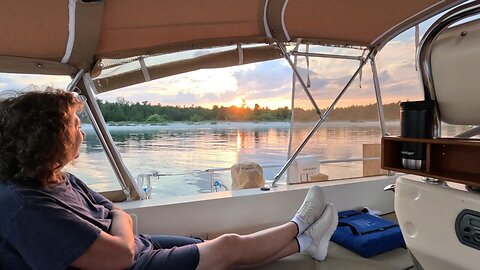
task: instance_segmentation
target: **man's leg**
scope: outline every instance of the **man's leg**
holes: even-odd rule
[[[213,240],[198,244],[200,256],[200,261],[197,270],[210,269],[226,269],[234,267],[232,266],[254,265],[261,263],[273,257],[278,254],[283,257],[298,252],[298,246],[295,239],[298,230],[296,223],[291,222],[272,228],[252,234],[243,236],[235,234],[229,234],[223,235]]]
[[[262,266],[267,265],[278,260],[288,256],[299,252],[299,248],[298,243],[295,239],[293,241],[278,253],[259,263],[251,265],[245,265],[238,267],[233,268],[236,269],[248,269]]]
[[[204,242],[204,241],[197,238],[183,237],[179,236],[163,235],[148,235],[148,237],[153,245],[155,249],[170,249],[174,247],[179,247],[188,245],[193,244],[198,244]]]
[[[200,256],[200,261],[197,269],[226,269],[235,266],[251,266],[273,261],[294,253],[298,252],[300,246],[302,250],[307,248],[310,244],[312,240],[307,236],[302,234],[309,226],[319,219],[326,206],[320,187],[314,186],[309,190],[303,203],[291,222],[272,228],[248,235],[243,236],[235,234],[226,234],[207,242],[198,245]],[[294,238],[301,234],[297,239]]]
[[[154,246],[151,248],[145,249],[137,259],[137,260],[131,270],[147,270],[151,269],[174,270],[194,270],[198,266],[199,260],[199,251],[196,245],[204,241],[192,238],[163,235],[140,235],[138,239],[146,244],[150,243]]]
[[[325,259],[327,254],[329,241],[338,223],[337,213],[332,203],[327,206],[319,219],[305,231],[303,235],[293,240],[284,248],[277,253],[261,261],[254,264],[241,265],[234,268],[238,269],[245,269],[263,266],[300,251],[305,251],[315,259],[321,261]],[[307,237],[312,240],[307,243],[302,243],[301,237]]]

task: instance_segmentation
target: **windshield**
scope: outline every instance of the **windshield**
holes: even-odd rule
[[[152,197],[165,197],[186,195],[231,189],[232,185],[230,167],[238,162],[251,161],[262,164],[267,182],[273,179],[287,159],[311,130],[318,117],[297,80],[295,86],[295,99],[292,123],[292,71],[283,59],[225,68],[198,70],[144,83],[97,95],[99,105],[113,139],[133,177],[151,175]],[[363,68],[361,79],[357,77],[350,89],[332,112],[325,124],[308,143],[302,155],[315,155],[321,162],[319,171],[328,176],[329,180],[362,176],[364,161],[351,161],[364,158],[364,145],[374,145],[380,142],[381,133],[378,123],[371,70],[368,65]],[[392,136],[399,133],[399,101],[423,99],[415,68],[415,36],[413,30],[409,30],[387,44],[377,56],[377,64],[388,131]],[[297,64],[303,78],[311,84],[310,90],[321,111],[325,111],[359,65],[358,61],[349,60],[308,58],[297,56]],[[80,158],[67,169],[77,174],[94,189],[102,191],[119,188],[94,131],[83,116],[87,139],[82,147]],[[65,88],[69,81],[69,77],[0,74],[0,90],[21,90],[31,84],[40,87],[49,86]],[[346,55],[362,55],[364,51],[353,49],[311,47],[308,52],[321,53],[334,53]],[[445,132],[459,133],[462,127],[448,127]],[[191,55],[200,55],[205,52],[197,52]],[[306,52],[306,47],[302,45],[301,50]]]

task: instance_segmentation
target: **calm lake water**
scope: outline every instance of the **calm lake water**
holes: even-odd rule
[[[286,160],[289,140],[289,123],[279,122],[268,123],[232,123],[172,124],[164,126],[113,126],[109,129],[127,166],[134,177],[140,174],[153,173],[157,172],[160,176],[152,178],[152,197],[166,197],[211,192],[211,175],[204,170],[211,168],[229,168],[237,162],[252,161],[263,165],[278,164],[280,167],[264,169],[264,178],[271,181],[279,171]],[[380,129],[377,122],[361,122],[357,123],[341,122],[326,123],[318,130],[305,149],[305,154],[315,154],[322,160],[362,158],[362,144],[367,143],[380,143]],[[92,127],[88,125],[81,125],[87,136],[81,148],[81,155],[74,164],[68,166],[67,170],[75,174],[96,190],[104,191],[115,189],[120,187]],[[350,163],[321,164],[321,172],[328,174],[330,179],[354,177],[362,175],[362,162],[348,162]],[[221,181],[229,188],[231,184],[230,169],[215,173],[215,178]],[[304,138],[312,128],[310,124],[295,130],[294,137],[298,141]],[[466,128],[455,126],[447,126],[444,130],[444,134],[457,134]],[[388,131],[394,135],[399,133],[399,122],[387,123]]]

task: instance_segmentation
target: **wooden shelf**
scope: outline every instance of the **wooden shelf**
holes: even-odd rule
[[[381,163],[383,169],[435,178],[442,180],[456,182],[472,186],[480,186],[480,140],[476,139],[443,138],[433,139],[405,138],[399,137],[382,137],[382,150]],[[426,144],[426,158],[424,166],[419,170],[407,169],[402,167],[402,158],[400,153],[403,142],[414,142]]]

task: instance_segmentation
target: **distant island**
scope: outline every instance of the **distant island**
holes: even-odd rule
[[[142,123],[161,124],[178,121],[185,122],[216,121],[289,121],[291,117],[291,110],[287,107],[272,109],[255,104],[254,109],[247,106],[239,107],[233,106],[227,107],[214,105],[211,109],[198,106],[185,106],[153,105],[146,102],[138,103],[133,103],[121,98],[116,102],[112,102],[97,100],[98,104],[106,121],[112,123]],[[378,121],[377,104],[368,104],[370,105],[352,106],[335,108],[327,118],[331,121]],[[400,102],[384,104],[384,112],[386,121],[394,121],[399,120],[400,110],[399,106]],[[313,109],[307,110],[300,108],[295,108],[294,112],[296,120],[303,121],[314,121],[318,120],[318,116]],[[82,120],[88,122],[87,118]]]

